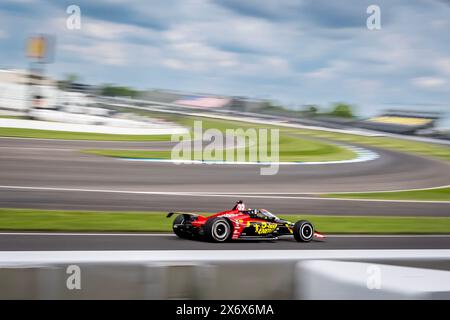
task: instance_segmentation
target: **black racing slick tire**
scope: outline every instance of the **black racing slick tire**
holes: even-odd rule
[[[309,221],[305,220],[300,220],[295,223],[293,233],[295,240],[299,242],[309,242],[313,239],[314,235],[314,228],[312,224]]]
[[[173,232],[180,238],[185,239],[189,237],[187,233],[181,230],[178,226],[179,225],[184,223],[184,217],[183,215],[179,215],[174,219],[173,224]]]
[[[227,241],[231,239],[233,230],[231,225],[227,219],[219,217],[209,219],[204,226],[204,231],[206,240],[213,242],[222,242]]]

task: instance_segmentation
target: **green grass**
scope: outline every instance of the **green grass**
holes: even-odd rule
[[[130,135],[108,134],[94,133],[72,132],[61,131],[28,129],[14,128],[2,128],[0,130],[0,136],[9,137],[39,138],[44,139],[52,139],[75,140],[88,140],[111,141],[170,141],[171,137],[170,135]]]
[[[443,160],[450,161],[450,146],[446,145],[435,144],[388,137],[369,137],[351,134],[332,132],[319,130],[303,129],[280,127],[280,133],[289,134],[296,134],[300,135],[304,138],[323,139],[352,144],[356,144],[381,148],[404,152]],[[245,123],[246,126],[251,127],[260,127],[275,128],[275,126],[251,124]],[[244,124],[244,122],[234,121],[233,125],[238,127]],[[225,125],[225,123],[230,121],[221,120],[217,125]],[[209,122],[209,119],[204,122]]]
[[[450,161],[450,146],[430,143],[420,142],[402,139],[386,137],[369,137],[351,134],[333,132],[318,130],[289,128],[285,127],[280,127],[280,133],[289,134],[299,134],[304,137],[324,139],[352,144],[358,144],[370,147],[370,146],[404,152],[443,160]],[[253,128],[257,127],[276,128],[275,126],[248,123],[243,121],[237,121],[221,120],[206,118],[202,118],[205,128],[216,127],[220,129],[231,127]],[[187,117],[182,117],[174,115],[170,115],[170,120],[191,127],[194,120],[199,120],[199,118]],[[162,117],[167,115],[159,113]]]
[[[352,193],[330,194],[322,195],[325,197],[340,198],[363,199],[371,199],[394,200],[413,200],[436,201],[450,201],[450,187],[443,187],[445,188],[440,188],[424,190],[401,191],[397,192],[385,192],[363,193]]]
[[[353,159],[357,155],[352,151],[336,145],[309,137],[300,137],[293,135],[287,130],[280,128],[279,153],[280,161],[335,161]],[[169,121],[176,122],[181,125],[193,129],[195,121],[202,120],[202,127],[203,131],[210,129],[217,129],[224,134],[227,129],[241,129],[246,130],[250,128],[264,128],[273,129],[277,127],[263,125],[217,119],[201,118],[202,119],[187,116],[183,117],[171,115],[162,116]],[[124,150],[89,149],[83,151],[87,153],[103,156],[123,158],[134,158],[141,159],[146,158],[171,159],[171,151]],[[140,111],[139,115],[150,115],[157,118],[159,116],[153,112]],[[201,154],[193,154],[192,159],[202,159]],[[225,150],[222,153],[222,159],[225,159]],[[246,160],[250,160],[246,149]],[[269,155],[271,151],[269,140]],[[207,157],[202,160],[212,160]]]
[[[174,218],[166,219],[166,213],[158,212],[110,212],[88,211],[68,211],[21,209],[10,209],[2,208],[0,212],[0,230],[47,231],[109,231],[144,232],[171,232],[171,225]],[[280,217],[293,222],[302,219],[309,219],[318,230],[324,233],[373,234],[450,234],[450,218],[432,217],[379,217],[357,216],[321,216],[299,215],[285,215]]]
[[[355,157],[355,153],[346,149],[324,144],[298,143],[298,147],[295,149],[291,149],[284,145],[280,141],[280,148],[279,157],[280,161],[298,161],[302,162],[315,161],[334,161],[351,159]],[[132,158],[143,159],[147,158],[166,159],[171,159],[171,151],[156,151],[134,150],[119,150],[97,149],[89,149],[87,150],[83,150],[83,152],[96,155],[123,158]],[[198,159],[202,158],[201,153],[196,153],[192,155],[192,159]],[[203,160],[213,160],[218,159],[211,157],[203,157]],[[226,159],[225,155],[225,151],[223,151],[220,160]],[[250,160],[246,149],[246,161]],[[235,159],[237,158],[236,151],[235,152]]]
[[[134,212],[109,212],[87,211],[63,211],[45,210],[23,209],[0,209],[0,230],[26,230],[69,231],[169,231],[170,223],[163,213],[159,212],[146,213]]]
[[[7,119],[27,119],[27,117],[26,116],[16,115],[0,115],[0,118]]]
[[[302,138],[287,134],[284,130],[280,130],[280,161],[334,161],[351,159],[356,156],[354,152],[345,148],[325,142],[308,138]],[[70,132],[60,131],[13,128],[0,128],[0,136],[51,139],[90,140],[113,141],[170,141],[171,135],[160,135],[156,136],[148,135],[124,135]],[[86,150],[85,152],[97,155],[126,158],[152,158],[171,159],[171,150],[161,151],[127,150]],[[264,128],[268,126],[259,125],[215,119],[202,119],[202,127],[203,131],[214,128],[220,130],[223,134],[228,129],[236,129],[241,128],[245,130],[251,128]],[[189,128],[193,128],[197,118],[186,116],[188,117],[176,117],[176,122]],[[245,150],[246,158],[249,161],[249,150]],[[225,159],[225,153],[223,150],[221,158]],[[202,159],[201,155],[193,157],[196,159]],[[235,151],[235,158],[237,158],[237,151]],[[205,157],[204,160],[212,160]],[[172,116],[170,120],[175,121]],[[269,146],[269,155],[271,151]]]
[[[354,152],[345,148],[322,142],[286,136],[281,136],[279,146],[279,157],[280,161],[300,161],[304,162],[313,161],[334,161],[352,159],[356,157]],[[129,150],[88,149],[82,151],[86,153],[104,156],[124,158],[148,158],[171,159],[171,150],[163,151]],[[212,157],[203,157],[203,160],[226,160],[226,151],[221,149],[219,159]],[[202,159],[202,155],[199,151],[192,154],[191,159]],[[249,148],[244,149],[246,162],[250,160],[249,155]],[[237,159],[238,150],[234,150],[235,158]],[[271,153],[271,148],[269,148],[269,156]]]
[[[370,137],[348,134],[339,133],[316,130],[302,129],[291,129],[290,132],[302,135],[308,137],[320,138],[330,140],[353,144],[361,145],[369,147],[374,147],[403,152],[443,160],[450,161],[450,146],[437,144],[413,141],[387,137]]]
[[[443,160],[450,161],[450,147],[445,145],[434,144],[387,137],[368,137],[356,135],[316,130],[279,127],[281,140],[285,139],[291,135],[301,135],[304,139],[298,140],[284,141],[284,146],[280,155],[284,161],[298,158],[297,149],[300,146],[305,152],[301,160],[308,161],[308,144],[298,145],[298,141],[302,142],[314,139],[322,139],[321,143],[333,147],[341,149],[337,154],[335,150],[322,150],[323,154],[329,153],[330,157],[325,157],[325,160],[342,160],[347,159],[350,155],[348,149],[342,153],[344,149],[330,144],[323,140],[323,139],[352,144],[357,144],[370,147],[376,147],[409,153]],[[170,136],[139,136],[98,134],[67,132],[24,129],[4,128],[0,128],[0,136],[39,138],[67,139],[82,140],[141,141],[170,140]],[[140,110],[133,110],[133,112],[144,116],[149,116],[162,118],[192,128],[194,120],[203,120],[203,129],[216,128],[222,131],[226,129],[243,128],[277,128],[274,126],[248,123],[241,121],[234,121],[186,116],[182,116],[160,112]],[[309,161],[317,160],[316,156],[311,156]],[[323,147],[319,144],[317,144],[319,150]],[[166,158],[167,154],[162,157]]]
[[[450,234],[450,218],[432,217],[391,217],[379,216],[375,217],[363,216],[303,216],[290,219],[295,220],[301,218],[305,218],[311,221],[319,231],[326,233],[349,234],[349,233],[362,234]],[[289,219],[289,216],[284,217]]]
[[[353,159],[357,155],[352,151],[343,147],[309,137],[301,137],[287,133],[286,130],[280,129],[279,146],[279,153],[280,161],[300,161],[304,162],[313,161],[335,161]],[[104,156],[124,158],[146,158],[171,159],[171,150],[163,151],[131,150],[90,149],[83,151],[87,153]],[[251,128],[269,128],[262,125],[245,124],[222,120],[215,120],[208,119],[202,121],[202,129],[205,130],[213,128],[220,130],[223,134],[228,129],[236,129],[241,128],[244,130]],[[195,119],[191,117],[185,117],[179,123],[189,128],[193,128]],[[226,159],[226,151],[223,150],[219,159],[203,158],[203,160],[219,160]],[[192,159],[201,159],[202,157],[200,153],[192,154]],[[249,147],[245,149],[246,161],[249,160]],[[271,155],[270,139],[269,141],[268,155]],[[235,160],[237,157],[237,149],[235,152]]]
[[[346,160],[355,158],[356,154],[352,151],[346,148],[317,140],[311,140],[294,136],[290,136],[286,135],[281,132],[280,137],[280,144],[279,149],[281,161],[331,161]]]
[[[317,130],[280,127],[280,133],[289,134],[297,134],[301,135],[305,138],[323,139],[353,144],[357,144],[370,147],[375,147],[399,151],[442,160],[450,161],[450,147],[445,145],[413,141],[402,139],[386,137],[368,137],[357,135]],[[215,127],[221,129],[229,127],[243,127],[241,128],[258,127],[275,128],[275,126],[248,123],[241,121],[234,121],[211,119],[206,117],[201,119],[206,124],[204,128]],[[179,116],[171,114],[165,114],[160,112],[144,111],[139,111],[141,115],[148,115],[160,117],[190,127],[192,126],[194,120],[200,120],[200,118],[195,118],[187,116]]]

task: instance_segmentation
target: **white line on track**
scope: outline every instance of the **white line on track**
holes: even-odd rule
[[[200,192],[169,192],[147,191],[141,191],[102,189],[67,188],[47,187],[16,186],[15,186],[0,186],[0,189],[46,191],[74,192],[107,193],[137,194],[146,195],[165,195],[169,196],[171,195],[193,197],[226,197],[230,198],[241,197],[252,198],[275,199],[311,200],[338,201],[365,202],[375,202],[398,203],[419,203],[442,204],[450,204],[450,201],[439,201],[417,200],[395,200],[373,199],[360,199],[342,198],[320,197],[298,196],[290,196],[265,194],[231,193],[230,194],[217,192],[218,193]]]
[[[200,164],[223,165],[256,165],[260,166],[271,165],[318,165],[341,164],[345,164],[363,162],[371,161],[379,158],[379,155],[375,152],[364,148],[336,143],[340,147],[348,149],[356,153],[356,157],[351,159],[345,160],[321,161],[306,161],[302,162],[300,161],[292,162],[293,161],[270,162],[237,161],[230,161],[222,160],[218,161],[208,160],[169,159],[147,158],[117,158],[121,161],[134,161],[162,163],[182,164],[187,165]]]
[[[450,204],[450,201],[439,201],[417,200],[395,200],[373,199],[359,199],[343,198],[321,197],[313,197],[291,196],[281,196],[259,195],[252,195],[230,194],[225,195],[221,194],[217,194],[205,195],[200,194],[191,196],[197,196],[202,197],[200,196],[223,197],[238,197],[240,196],[248,198],[252,198],[275,199],[285,199],[308,200],[324,200],[335,201],[368,202],[376,202],[399,203],[421,203],[446,204]]]
[[[124,236],[147,237],[176,237],[176,235],[169,233],[110,233],[106,232],[102,233],[84,233],[80,232],[76,233],[72,232],[0,232],[0,236]],[[411,235],[387,235],[375,234],[377,235],[363,234],[360,235],[356,234],[347,234],[349,235],[342,234],[330,235],[326,235],[326,238],[450,238],[450,235],[446,234],[441,235],[437,234]]]
[[[388,190],[372,191],[368,191],[360,192],[362,191],[351,192],[353,191],[347,192],[349,191],[343,192],[329,192],[327,193],[338,194],[348,194],[367,193],[390,193],[401,192],[420,191],[433,190],[446,188],[450,187],[450,185],[444,185],[440,186],[422,188],[402,189]],[[312,194],[324,194],[322,193],[309,193]]]

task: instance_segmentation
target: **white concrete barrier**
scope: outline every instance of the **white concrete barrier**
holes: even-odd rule
[[[146,250],[67,251],[0,251],[0,267],[15,265],[31,265],[77,263],[148,263],[209,262],[231,262],[236,261],[247,262],[270,261],[289,261],[296,262],[306,260],[367,261],[381,263],[389,262],[410,263],[414,261],[450,261],[450,249],[402,250],[394,250],[158,250],[154,251]]]
[[[159,251],[23,251],[19,252],[7,251],[0,252],[0,299],[259,299],[450,299],[450,250],[238,250],[163,250]],[[67,271],[74,265],[79,267],[80,288],[70,288],[67,284],[73,274]],[[380,289],[368,289],[367,284],[377,287],[377,278],[373,279],[374,273],[380,276]],[[420,264],[421,268],[409,267]]]
[[[296,299],[343,299],[348,300],[371,299],[450,299],[450,271],[437,270],[369,263],[315,260],[299,262],[296,267]]]

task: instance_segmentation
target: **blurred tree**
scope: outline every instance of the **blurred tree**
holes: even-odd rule
[[[71,84],[79,82],[81,78],[76,74],[74,73],[67,73],[69,74],[65,74],[65,76],[64,80],[60,80],[57,84],[59,89],[64,90],[70,88]]]
[[[329,115],[337,117],[349,118],[353,118],[354,116],[352,109],[352,108],[350,105],[342,103],[337,103],[332,110],[329,114]]]
[[[75,83],[79,81],[80,81],[80,77],[77,74],[73,73],[68,73],[70,74],[66,74],[66,80],[64,80],[68,83]]]
[[[319,110],[318,106],[314,105],[305,105],[303,108],[302,112],[306,115],[311,116],[316,116]]]
[[[139,93],[138,91],[127,87],[121,86],[116,86],[109,84],[104,84],[100,89],[100,91],[101,95],[110,96],[134,97],[137,97]]]

